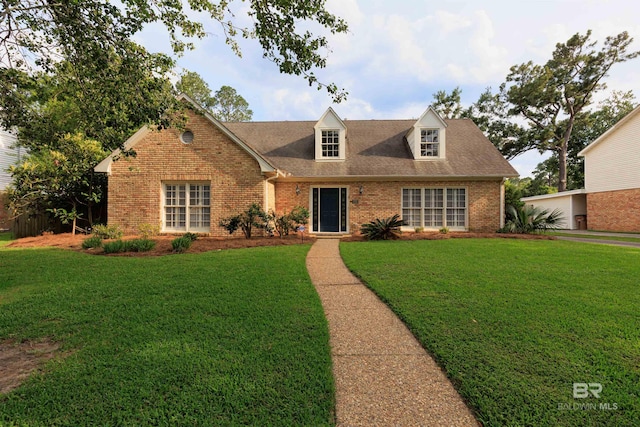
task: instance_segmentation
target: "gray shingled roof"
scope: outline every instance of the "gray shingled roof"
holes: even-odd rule
[[[262,155],[279,169],[298,177],[364,177],[368,176],[385,177],[511,177],[519,175],[473,122],[467,119],[444,120],[448,125],[446,133],[446,160],[415,161],[404,137],[415,123],[415,120],[344,120],[347,129],[346,142],[346,160],[335,162],[315,162],[314,157],[314,121],[286,122],[247,122],[223,123],[227,128],[243,141]]]

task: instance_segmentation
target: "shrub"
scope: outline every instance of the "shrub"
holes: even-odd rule
[[[505,233],[528,234],[550,230],[559,228],[559,223],[564,220],[562,213],[558,208],[551,212],[540,208],[528,205],[518,208],[511,205],[507,207],[507,220],[504,227],[498,231]]]
[[[93,231],[92,231],[94,235],[103,239],[119,239],[123,236],[123,232],[120,227],[116,225],[111,226],[100,224],[98,224],[93,226]]]
[[[192,241],[189,237],[183,236],[173,239],[172,242],[172,247],[174,252],[177,253],[183,253],[187,251],[190,247],[192,243]]]
[[[257,203],[253,203],[247,210],[237,215],[221,219],[219,223],[219,226],[226,229],[231,235],[240,228],[247,239],[251,238],[253,228],[268,228],[269,217],[267,213],[263,211],[261,207]]]
[[[449,232],[450,231],[448,227],[443,227],[439,229],[439,232],[442,234],[448,234]]]
[[[103,244],[103,247],[104,253],[108,254],[113,253],[118,253],[125,252],[127,248],[127,243],[119,239],[114,241],[108,242]]]
[[[102,246],[102,239],[97,236],[93,236],[86,239],[82,242],[82,248],[85,249],[98,248]]]
[[[197,240],[198,237],[197,234],[188,232],[181,236],[190,239],[193,243],[193,241]]]
[[[424,232],[424,227],[415,227],[414,230],[415,233],[420,233]]]
[[[289,214],[285,213],[279,216],[273,209],[270,213],[268,219],[273,222],[273,227],[281,238],[288,235],[292,232],[298,231],[300,226],[308,223],[309,211],[305,208],[301,206],[295,206]]]
[[[399,219],[399,215],[395,214],[394,216],[384,219],[376,219],[367,224],[363,224],[360,230],[367,240],[382,240],[397,239],[400,232],[400,227],[404,224],[403,220]]]
[[[151,250],[155,247],[156,243],[155,241],[148,239],[135,239],[131,240],[125,241],[125,250],[131,252],[147,252]]]
[[[155,236],[159,235],[161,228],[162,227],[158,224],[154,225],[147,223],[143,223],[138,226],[138,231],[140,236],[144,239],[148,239]]]

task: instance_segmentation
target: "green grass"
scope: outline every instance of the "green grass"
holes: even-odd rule
[[[11,232],[0,232],[0,248],[7,245],[8,244],[13,240],[13,236]]]
[[[590,239],[605,240],[617,241],[630,242],[640,242],[640,235],[637,237],[615,236],[607,236],[587,234],[578,234],[558,232],[548,232],[547,234],[555,236]]]
[[[61,343],[66,357],[51,362],[19,388],[0,397],[0,426],[9,423],[34,426],[79,425],[327,425],[333,422],[333,387],[327,325],[319,299],[305,269],[306,245],[238,250],[148,258],[102,257],[51,249],[0,249],[0,339],[27,340],[48,337]]]
[[[461,394],[485,426],[639,426],[640,419],[640,249],[559,241],[494,239],[452,239],[439,241],[341,243],[341,251],[347,265],[369,285],[401,318],[446,371]],[[600,398],[573,399],[573,383],[602,383],[603,389]],[[617,405],[617,410],[600,409],[600,404]]]

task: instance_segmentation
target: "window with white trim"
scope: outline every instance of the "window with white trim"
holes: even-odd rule
[[[164,231],[171,231],[210,232],[210,184],[186,183],[179,184],[164,184]]]
[[[420,154],[423,157],[439,157],[439,150],[440,146],[439,137],[439,129],[421,129],[421,133]]]
[[[339,157],[339,130],[322,130],[321,139],[321,143],[322,157]]]
[[[466,197],[467,193],[465,188],[406,188],[402,190],[402,216],[406,226],[410,227],[439,228],[446,227],[463,229],[467,227],[467,202]]]

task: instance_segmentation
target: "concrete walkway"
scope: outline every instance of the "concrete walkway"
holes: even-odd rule
[[[329,325],[331,350],[336,391],[336,417],[338,426],[478,426],[479,424],[442,371],[399,319],[345,267],[339,252],[339,239],[318,239],[308,254],[306,264],[311,278],[320,296]]]

